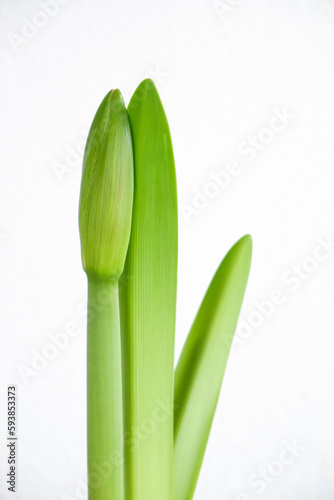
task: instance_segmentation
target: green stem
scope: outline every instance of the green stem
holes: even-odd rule
[[[87,331],[88,335],[87,354],[87,423],[88,445],[88,478],[89,500],[124,500],[123,449],[123,420],[122,403],[121,354],[119,308],[118,281],[108,281],[88,276],[88,320]]]

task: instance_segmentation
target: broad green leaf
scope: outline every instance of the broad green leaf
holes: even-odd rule
[[[125,484],[127,500],[173,500],[173,368],[176,298],[177,264],[177,206],[176,179],[171,139],[167,120],[157,90],[151,80],[145,80],[137,88],[128,107],[128,111],[132,135],[134,155],[134,190],[133,213],[130,242],[120,289],[121,336],[122,344],[125,450]]]
[[[179,360],[175,373],[174,447],[175,481],[175,500],[190,500],[193,496],[205,451],[216,407],[230,349],[248,278],[251,260],[252,246],[251,237],[246,235],[237,242],[228,253],[219,267],[207,291],[189,334]]]

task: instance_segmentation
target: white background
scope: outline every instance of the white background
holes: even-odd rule
[[[242,235],[250,232],[254,241],[254,257],[235,347],[231,354],[208,448],[195,496],[195,500],[332,500],[334,496],[334,365],[334,252],[331,246],[318,252],[318,238],[334,242],[334,0],[247,0],[159,1],[61,0],[53,15],[41,15],[43,2],[2,0],[0,8],[1,41],[0,262],[1,355],[0,425],[1,499],[40,500],[83,499],[74,492],[81,481],[85,482],[85,322],[82,311],[86,298],[86,278],[81,268],[77,214],[81,170],[80,159],[85,135],[101,99],[110,88],[120,87],[127,101],[141,80],[149,76],[156,82],[169,120],[175,151],[180,209],[179,236],[179,280],[176,352],[177,357],[208,283],[225,252]],[[18,494],[7,494],[3,475],[7,471],[5,439],[6,386],[15,382],[18,386],[19,426],[18,456],[19,460]],[[77,335],[36,373],[22,376],[22,369],[31,368],[35,351],[42,353],[52,334],[63,331],[75,322]],[[210,185],[212,172],[224,171],[231,160],[239,163],[238,172],[225,187]],[[287,444],[295,442],[300,449],[293,462],[283,466],[277,462]],[[247,482],[262,469],[270,470],[264,493]],[[280,132],[267,131],[277,110],[291,116]],[[281,290],[281,304],[267,305],[267,317],[258,312],[259,302],[268,301],[274,290]],[[184,209],[199,203],[206,206],[186,219]],[[258,148],[246,154],[245,148],[251,137],[259,137]]]

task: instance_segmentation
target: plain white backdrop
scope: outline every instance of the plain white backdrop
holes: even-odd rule
[[[210,439],[194,500],[334,500],[334,245],[334,0],[222,0],[170,1],[44,0],[30,2],[2,0],[0,8],[1,43],[0,184],[1,440],[0,445],[0,499],[41,500],[83,500],[82,489],[86,475],[85,410],[85,323],[86,279],[81,267],[77,216],[82,150],[87,131],[100,101],[110,88],[120,88],[127,101],[141,80],[149,76],[155,81],[169,120],[175,152],[180,210],[179,227],[179,276],[176,348],[177,358],[208,283],[225,252],[242,234],[251,233],[255,245],[250,280]],[[18,493],[6,492],[6,386],[15,383],[18,387]],[[57,338],[68,344],[55,349]]]

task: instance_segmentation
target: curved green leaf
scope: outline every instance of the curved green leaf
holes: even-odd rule
[[[175,500],[190,500],[193,496],[205,451],[217,403],[226,365],[246,286],[250,267],[252,248],[252,241],[250,236],[246,235],[237,242],[228,253],[219,267],[210,285],[188,336],[175,372],[174,421]]]

